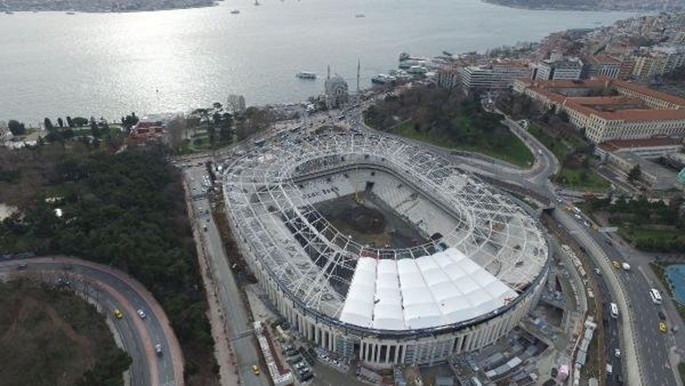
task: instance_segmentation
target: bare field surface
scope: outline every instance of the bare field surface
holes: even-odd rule
[[[94,307],[72,293],[46,287],[23,280],[0,284],[0,361],[0,383],[7,385],[83,385],[91,384],[114,385],[123,385],[122,372],[127,369],[131,359],[115,345],[112,335],[105,323],[105,317],[97,312]]]

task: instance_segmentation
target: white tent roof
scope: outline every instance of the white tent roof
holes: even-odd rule
[[[494,311],[516,297],[516,292],[455,248],[448,249],[430,256],[424,256],[417,259],[381,260],[365,257],[359,259],[340,317],[341,321],[360,326],[378,329],[395,330],[429,328],[464,321]]]

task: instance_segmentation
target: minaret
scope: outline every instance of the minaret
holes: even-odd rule
[[[327,70],[327,79],[330,79],[330,65],[328,65]]]
[[[356,93],[358,96],[360,89],[360,59],[358,59],[357,73],[356,86]]]

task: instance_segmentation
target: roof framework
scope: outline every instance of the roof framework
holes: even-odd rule
[[[463,321],[505,305],[539,276],[547,260],[548,248],[539,224],[508,198],[461,170],[451,162],[421,147],[398,138],[374,134],[328,132],[318,135],[307,133],[283,133],[270,139],[263,147],[254,147],[241,157],[225,165],[223,179],[225,199],[235,226],[268,273],[291,298],[306,307],[334,319],[370,328],[395,330],[429,327]],[[405,249],[378,249],[362,245],[342,234],[302,195],[297,182],[360,168],[374,168],[390,174],[418,191],[438,209],[448,213],[452,221],[441,239]],[[458,275],[460,264],[478,268],[477,276],[493,285],[488,307],[470,300],[479,293],[473,291],[461,299],[446,299],[455,306],[441,309],[445,299],[435,301],[421,312],[432,309],[433,321],[419,321],[405,314],[400,319],[396,301],[406,310],[412,295],[404,291],[419,282],[403,280],[402,272],[412,262],[404,259],[412,259],[420,273],[429,266],[434,275],[451,278],[436,287],[424,279],[423,292],[452,290],[466,277]],[[363,286],[353,285],[359,278],[373,286],[373,302],[370,313],[358,320],[349,317],[350,301]],[[370,264],[376,268],[374,275],[362,273]],[[390,268],[385,260],[393,262],[397,269]],[[486,284],[478,288],[486,293]],[[369,308],[367,295],[364,307]]]

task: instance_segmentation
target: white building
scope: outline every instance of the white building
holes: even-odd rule
[[[603,54],[590,56],[584,63],[583,74],[582,78],[602,77],[611,78],[618,78],[621,68],[622,61],[614,57]]]
[[[515,60],[502,60],[498,59],[491,62],[486,65],[464,67],[461,72],[461,83],[463,88],[466,93],[471,93],[478,90],[488,90],[505,89],[511,87],[515,78],[530,78],[532,71],[527,61]]]
[[[538,64],[537,71],[535,78],[537,80],[561,80],[566,79],[575,80],[580,79],[583,68],[583,64],[581,60],[577,58],[569,58],[569,59],[553,61],[551,58],[543,61]]]

